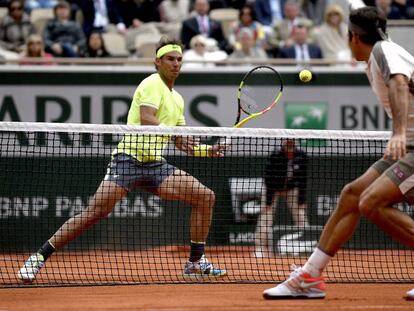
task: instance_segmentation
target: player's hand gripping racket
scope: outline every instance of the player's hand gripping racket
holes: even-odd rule
[[[262,65],[254,68],[247,73],[245,75],[240,83],[237,94],[238,110],[234,127],[237,128],[241,127],[251,120],[262,115],[275,107],[282,95],[283,89],[283,82],[280,74],[276,70],[268,66]],[[225,139],[225,144],[229,145],[231,141],[230,137]],[[243,112],[248,116],[241,120],[240,121],[242,113]]]

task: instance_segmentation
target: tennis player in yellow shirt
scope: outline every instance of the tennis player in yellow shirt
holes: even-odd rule
[[[179,200],[192,206],[191,219],[191,248],[189,258],[184,267],[183,276],[196,278],[209,277],[221,277],[226,275],[226,270],[215,268],[207,259],[204,254],[204,249],[210,226],[215,199],[214,192],[199,182],[196,178],[166,162],[162,155],[164,149],[172,138],[165,135],[142,135],[126,134],[113,152],[111,161],[108,166],[107,173],[85,210],[66,221],[50,239],[35,253],[31,255],[17,274],[18,278],[27,282],[35,280],[37,274],[54,251],[60,249],[79,236],[83,232],[107,216],[113,209],[116,203],[130,192],[137,188],[153,193],[166,200]],[[127,125],[174,126],[185,126],[184,109],[184,101],[181,95],[173,88],[182,64],[182,45],[178,41],[163,37],[159,42],[156,52],[155,65],[158,72],[149,76],[140,83],[135,92],[128,116]],[[193,156],[218,157],[223,157],[225,146],[220,143],[214,146],[199,144],[197,140],[191,137],[181,137],[177,136],[173,138],[177,148]]]

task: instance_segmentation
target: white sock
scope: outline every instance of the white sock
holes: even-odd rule
[[[303,267],[303,270],[308,273],[313,277],[317,277],[321,275],[323,271],[330,261],[332,257],[325,253],[321,250],[319,248],[315,248],[314,252],[312,254],[307,261]]]

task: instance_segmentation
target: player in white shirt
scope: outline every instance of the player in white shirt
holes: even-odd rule
[[[405,201],[414,202],[414,62],[414,57],[401,47],[386,38],[386,17],[377,7],[362,7],[351,12],[349,19],[349,45],[356,60],[367,62],[367,75],[376,96],[393,121],[392,134],[385,149],[384,156],[375,163],[361,176],[344,187],[336,208],[324,228],[318,245],[303,267],[296,268],[285,282],[264,291],[263,295],[266,299],[307,298],[325,298],[325,286],[322,272],[343,244],[351,238],[361,217],[365,217],[393,238],[410,248],[414,248],[414,220],[408,215],[393,207],[394,204]],[[406,293],[406,298],[414,301],[414,289]]]

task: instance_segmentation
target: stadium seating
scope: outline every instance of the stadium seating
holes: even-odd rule
[[[135,48],[140,56],[140,57],[149,58],[154,58],[155,55],[156,45],[160,39],[160,35],[148,34],[141,34],[135,37]]]
[[[239,12],[239,10],[232,8],[218,8],[210,11],[210,18],[221,22],[224,34],[228,39],[231,29],[231,24],[238,20]]]
[[[48,20],[54,18],[54,14],[53,9],[43,8],[37,8],[32,10],[30,16],[30,20],[36,29],[37,34],[42,34]]]
[[[126,48],[126,45],[124,36],[120,34],[112,32],[107,32],[109,33],[104,33],[102,34],[103,38],[106,48],[111,55],[115,57],[125,57],[129,55],[129,54]]]
[[[150,37],[155,37],[159,39],[161,35],[154,23],[147,23],[140,26],[142,27],[136,28],[129,28],[126,35],[126,43],[127,49],[131,52],[135,50],[136,46],[136,38],[139,36],[143,38],[144,39]]]

